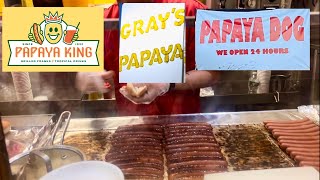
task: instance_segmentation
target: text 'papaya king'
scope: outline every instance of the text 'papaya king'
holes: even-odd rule
[[[37,57],[44,58],[89,58],[93,56],[95,54],[91,51],[93,51],[91,47],[63,47],[65,48],[57,47],[16,47],[14,51],[14,56],[16,57],[31,58],[39,58]]]

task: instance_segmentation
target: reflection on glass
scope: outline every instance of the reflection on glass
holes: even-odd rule
[[[33,0],[33,3],[34,7],[63,7],[62,0]]]
[[[87,7],[94,2],[92,1],[94,0],[63,0],[63,6],[66,7]]]
[[[5,6],[8,7],[21,7],[22,5],[22,4],[21,0],[4,0]]]
[[[103,93],[97,92],[91,92],[93,93],[89,93],[88,96],[88,100],[92,100],[90,101],[95,100],[103,100],[104,98]]]
[[[249,79],[248,86],[249,92],[247,93],[252,94],[256,94],[259,86],[260,84],[259,80],[257,76],[257,71],[252,71]]]

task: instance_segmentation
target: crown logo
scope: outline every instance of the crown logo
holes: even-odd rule
[[[50,11],[48,16],[44,14],[44,18],[47,24],[48,23],[61,23],[63,16],[63,14],[59,16],[58,17],[58,12],[57,12],[53,15]]]

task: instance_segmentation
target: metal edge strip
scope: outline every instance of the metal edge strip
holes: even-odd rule
[[[104,29],[110,29],[110,30],[114,29],[118,29],[119,27],[119,20],[118,18],[115,18],[111,19],[104,19]],[[311,26],[315,26],[320,25],[320,20],[319,15],[320,17],[320,12],[311,12],[310,15],[310,22]],[[187,16],[185,22],[187,27],[191,27],[195,26],[195,16]],[[0,24],[0,31],[2,31],[2,19],[1,17]]]

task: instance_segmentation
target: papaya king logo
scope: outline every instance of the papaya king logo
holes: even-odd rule
[[[8,66],[99,66],[99,63],[97,55],[97,51],[99,43],[99,40],[81,40],[81,26],[79,21],[77,24],[70,24],[63,20],[64,14],[59,15],[57,11],[54,15],[50,12],[47,14],[43,14],[44,18],[42,22],[35,22],[31,24],[29,29],[26,29],[25,39],[21,40],[8,40],[10,51],[10,56]]]

